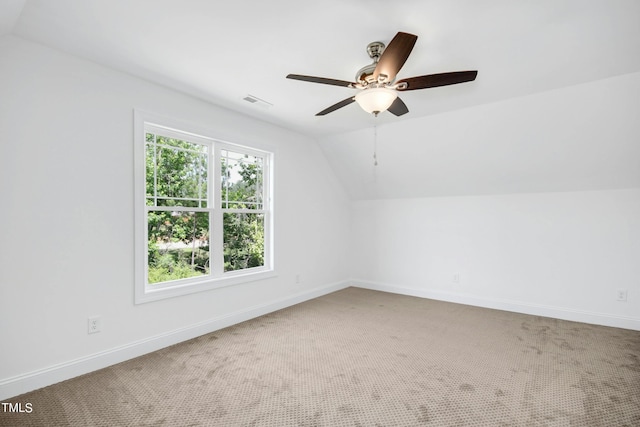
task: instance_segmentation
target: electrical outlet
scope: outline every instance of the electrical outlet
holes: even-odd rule
[[[88,333],[91,334],[97,333],[101,331],[101,317],[99,316],[96,316],[88,318]]]
[[[627,302],[627,289],[618,289],[617,292],[617,301]]]
[[[453,276],[453,283],[460,283],[461,279],[461,277],[460,273],[454,273]]]
[[[295,282],[296,284],[300,284],[301,281],[300,274],[296,274],[295,278]]]

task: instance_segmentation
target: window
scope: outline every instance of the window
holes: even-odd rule
[[[259,279],[273,275],[272,245],[272,215],[270,190],[272,153],[261,149],[234,144],[216,139],[203,132],[197,133],[185,130],[187,126],[155,118],[148,114],[136,111],[136,303],[143,302]]]

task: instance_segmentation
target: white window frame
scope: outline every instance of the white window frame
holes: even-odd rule
[[[136,109],[134,113],[134,151],[135,253],[135,303],[137,304],[264,279],[276,276],[273,255],[273,164],[274,150],[260,143],[238,144],[215,137],[215,131],[200,128],[190,124]],[[176,208],[171,210],[210,212],[210,274],[148,285],[147,251],[148,247],[147,212],[155,208],[146,206],[146,134],[149,129],[159,134],[208,146],[209,166],[208,199],[207,208]],[[220,150],[226,150],[261,157],[263,161],[264,178],[263,187],[263,208],[258,210],[250,209],[242,210],[251,213],[263,213],[265,230],[264,255],[264,266],[224,272],[223,233],[223,214],[227,211],[233,212],[238,209],[222,209],[220,197],[221,179]]]

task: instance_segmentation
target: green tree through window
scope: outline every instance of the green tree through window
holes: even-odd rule
[[[263,207],[263,165],[262,158],[234,152],[227,150],[221,150],[221,192],[222,206],[224,213],[223,219],[224,241],[224,271],[230,271],[255,267],[264,265],[264,215],[261,211]]]
[[[145,136],[145,163],[147,247],[147,284],[152,285],[201,276],[215,275],[217,267],[223,273],[265,266],[265,247],[268,210],[265,209],[265,155],[257,154],[252,150],[217,148],[215,143],[199,142],[166,136],[157,131],[146,131]],[[221,235],[214,236],[215,221],[222,221]],[[217,173],[220,184],[217,190],[212,184]],[[221,261],[216,267],[216,253]]]
[[[209,243],[210,216],[206,209],[208,205],[207,191],[209,151],[207,146],[147,133],[146,138],[146,203],[149,208],[147,215],[148,257],[148,283],[152,284],[208,274],[210,266]],[[198,208],[198,212],[188,208]]]

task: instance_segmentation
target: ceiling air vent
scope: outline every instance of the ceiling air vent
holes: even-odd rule
[[[274,105],[264,100],[252,95],[248,94],[247,96],[242,99],[250,103],[261,107],[267,109],[271,108]]]

